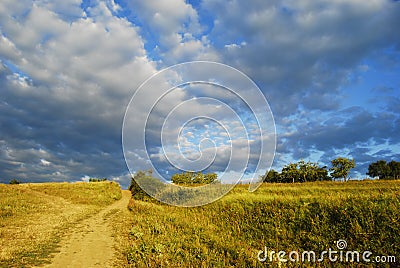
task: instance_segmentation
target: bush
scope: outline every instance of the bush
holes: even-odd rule
[[[202,185],[209,184],[217,180],[217,178],[218,178],[216,173],[210,173],[204,174],[200,172],[197,173],[193,172],[183,172],[185,173],[178,174],[174,174],[171,179],[173,183],[177,184],[178,185],[183,185],[187,186],[192,185]]]
[[[89,182],[102,182],[107,181],[107,178],[91,178],[90,177]]]
[[[13,185],[20,184],[20,181],[16,180],[18,179],[13,179],[8,183],[11,184],[15,184]]]
[[[155,201],[155,199],[148,193],[142,189],[142,187],[152,194],[158,193],[157,192],[161,189],[159,188],[164,186],[162,182],[161,182],[157,179],[153,177],[152,176],[152,170],[147,170],[149,171],[139,171],[132,177],[131,182],[129,189],[131,192],[133,198],[138,200],[149,201]]]

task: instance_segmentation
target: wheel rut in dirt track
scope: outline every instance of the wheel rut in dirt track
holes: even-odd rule
[[[124,190],[122,192],[122,198],[89,218],[84,220],[75,226],[69,234],[61,240],[59,250],[60,252],[55,255],[51,261],[51,264],[44,266],[47,267],[69,267],[73,268],[82,267],[88,268],[93,267],[112,267],[113,259],[115,251],[115,242],[112,236],[112,230],[110,224],[112,217],[106,217],[111,211],[118,210],[125,211],[127,207],[131,195],[130,191]]]

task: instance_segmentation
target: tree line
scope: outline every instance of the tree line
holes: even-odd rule
[[[298,183],[318,181],[330,181],[336,179],[348,180],[350,171],[356,166],[355,160],[342,157],[339,157],[331,161],[331,167],[321,166],[317,163],[303,160],[293,163],[288,164],[283,167],[281,172],[272,169],[263,176],[263,182],[272,183]],[[174,174],[171,178],[173,184],[185,186],[195,186],[208,184],[218,180],[217,173],[187,172]],[[383,179],[400,179],[400,162],[393,161],[387,162],[382,160],[369,164],[367,175],[374,178]],[[141,197],[147,196],[139,186],[135,180],[147,181],[150,183],[160,182],[152,176],[152,170],[147,171],[138,171],[132,179],[129,189],[133,195],[137,195]]]
[[[388,163],[384,160],[380,160],[378,161],[370,164],[368,170],[366,174],[372,177],[377,177],[380,179],[400,179],[400,162],[392,161]]]
[[[264,182],[275,183],[287,183],[321,181],[340,179],[347,182],[350,171],[356,166],[355,160],[342,157],[339,157],[331,161],[331,169],[326,166],[320,167],[318,163],[312,162],[306,162],[303,160],[295,163],[291,163],[283,167],[281,172],[278,172],[272,169],[264,175],[263,180]],[[388,163],[382,159],[378,161],[370,164],[368,170],[367,175],[374,178],[378,177],[380,179],[400,179],[400,162],[392,161]]]

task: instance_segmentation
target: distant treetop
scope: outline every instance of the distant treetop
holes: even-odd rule
[[[107,181],[107,178],[91,178],[90,177],[89,182],[102,182]]]

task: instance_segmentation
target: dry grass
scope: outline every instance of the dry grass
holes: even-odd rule
[[[400,248],[400,181],[365,181],[344,183],[265,184],[254,193],[248,193],[246,185],[239,186],[221,200],[203,207],[189,208],[174,207],[157,203],[132,200],[128,206],[131,211],[117,210],[110,211],[105,217],[112,218],[113,233],[116,243],[117,254],[114,261],[114,267],[265,267],[272,263],[260,263],[256,257],[257,252],[267,246],[273,250],[314,250],[318,252],[335,246],[333,241],[344,238],[348,243],[348,248],[354,250],[370,250],[376,254],[398,254]],[[107,183],[79,184],[53,184],[0,185],[0,242],[2,246],[0,254],[0,267],[27,267],[44,263],[50,254],[56,250],[59,240],[81,220],[92,215],[121,196],[119,186]],[[338,267],[352,267],[349,263],[337,263]],[[331,267],[332,263],[320,263],[320,267]],[[305,267],[313,267],[309,264],[301,264]],[[289,267],[300,265],[295,263]]]
[[[132,220],[132,215],[128,210],[124,211],[118,210],[114,210],[116,211],[111,211],[107,217],[112,217],[112,236],[114,237],[116,254],[114,257],[113,267],[128,267],[128,262],[127,258],[128,250],[130,247],[130,235],[129,231]]]
[[[126,258],[130,267],[263,267],[283,265],[287,267],[316,267],[309,263],[262,263],[257,260],[257,253],[266,246],[271,250],[296,250],[300,251],[309,250],[320,252],[335,247],[335,240],[346,239],[349,249],[363,251],[368,250],[378,255],[394,254],[400,261],[400,181],[366,181],[342,183],[321,182],[298,184],[265,184],[253,193],[248,192],[246,185],[239,186],[221,200],[203,207],[191,208],[179,208],[152,202],[132,200],[129,205],[131,212],[130,225],[121,230],[129,235],[129,244],[126,249]],[[357,267],[358,264],[342,263],[335,263],[335,267]],[[331,262],[318,263],[319,267],[333,267]]]
[[[78,222],[96,213],[103,207],[113,202],[121,197],[120,189],[118,184],[107,182],[105,183],[54,183],[10,185],[0,185],[0,242],[2,246],[0,254],[0,267],[29,267],[33,265],[39,265],[45,262],[50,253],[54,252],[61,237]]]

